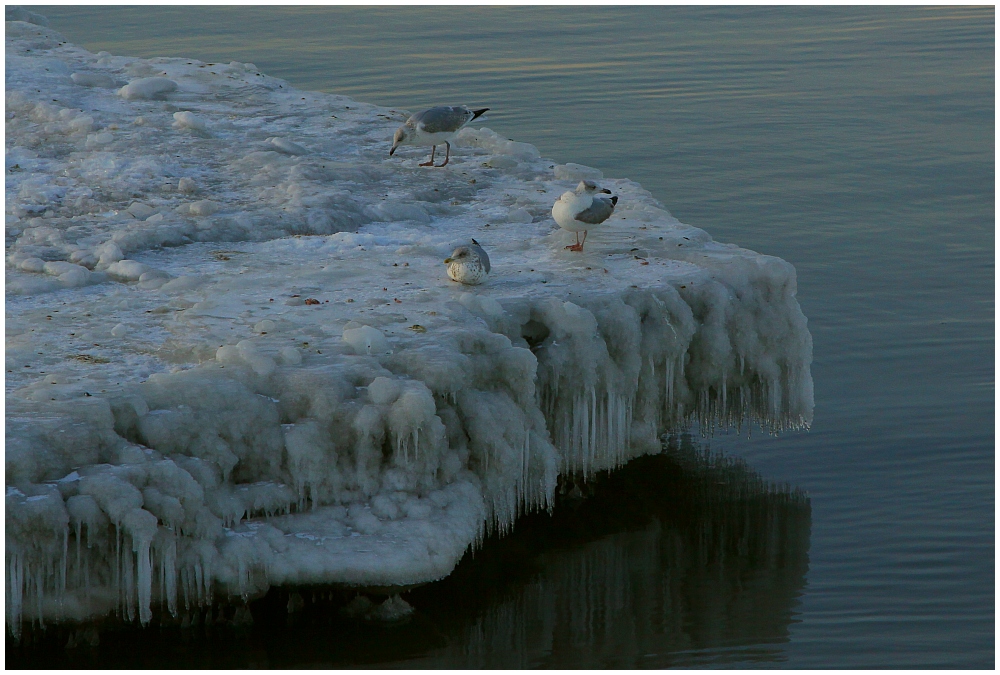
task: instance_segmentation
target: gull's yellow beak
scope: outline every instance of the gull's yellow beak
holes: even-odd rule
[[[444,263],[446,263],[447,264],[452,262],[452,258],[451,257],[444,259]]]

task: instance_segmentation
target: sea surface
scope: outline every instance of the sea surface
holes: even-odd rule
[[[545,157],[599,167],[607,176],[637,179],[677,217],[723,241],[784,258],[798,270],[798,297],[814,338],[815,421],[809,432],[677,436],[663,452],[588,485],[566,486],[555,513],[527,517],[506,540],[492,541],[445,581],[407,594],[417,613],[401,626],[368,625],[343,618],[329,595],[312,594],[304,611],[281,621],[283,595],[243,634],[192,639],[131,633],[103,636],[100,648],[47,657],[69,665],[184,667],[593,667],[992,668],[995,662],[994,265],[994,8],[582,7],[537,8],[34,7],[71,41],[96,52],[248,62],[295,85],[413,111],[438,103],[491,107],[485,127],[537,146]]]

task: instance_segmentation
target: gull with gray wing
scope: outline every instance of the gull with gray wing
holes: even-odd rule
[[[552,209],[552,216],[562,229],[576,233],[576,244],[567,246],[566,249],[582,253],[588,231],[595,229],[611,216],[618,201],[618,196],[605,197],[611,194],[610,190],[598,187],[593,181],[585,180],[580,182],[575,190],[565,192],[555,203]],[[583,243],[578,234],[584,232]]]
[[[476,240],[472,239],[472,245],[458,246],[451,255],[443,261],[447,264],[447,275],[453,280],[468,285],[478,285],[484,280],[491,269],[489,256]]]
[[[393,155],[399,146],[405,145],[422,146],[432,146],[431,160],[419,165],[442,167],[448,164],[450,157],[450,141],[460,129],[489,110],[488,108],[473,110],[465,106],[437,106],[412,115],[394,134],[392,146],[389,155]],[[433,165],[436,146],[443,143],[446,145],[446,159],[441,165]]]

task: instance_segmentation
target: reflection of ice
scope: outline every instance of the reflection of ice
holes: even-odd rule
[[[807,426],[812,419],[811,340],[795,296],[795,272],[782,260],[712,241],[706,233],[678,222],[639,186],[626,179],[601,179],[621,200],[583,256],[569,253],[549,214],[554,198],[596,169],[544,161],[533,146],[505,139],[488,129],[463,128],[447,168],[430,170],[386,153],[397,113],[341,97],[297,91],[248,64],[207,64],[187,59],[140,59],[85,52],[40,25],[7,23],[6,586],[8,631],[17,636],[22,624],[119,616],[127,621],[172,623],[219,601],[247,602],[276,585],[407,586],[440,579],[487,533],[508,532],[519,515],[551,506],[559,474],[589,477],[657,449],[660,433],[690,425],[758,423],[770,430]],[[488,282],[470,292],[446,279],[442,259],[473,236],[489,248],[493,266]]]
[[[457,569],[448,604],[485,595],[490,599],[466,602],[467,611],[475,617],[470,627],[457,627],[449,647],[398,665],[421,667],[518,668],[530,667],[621,668],[709,665],[736,662],[779,660],[808,567],[810,510],[808,498],[796,491],[770,486],[738,461],[697,453],[685,439],[682,447],[675,443],[665,454],[637,460],[614,475],[584,489],[591,497],[564,498],[551,521],[539,517],[521,526],[510,541],[497,542],[477,557],[475,565]],[[528,577],[495,589],[490,564],[504,565],[503,575]],[[421,595],[416,591],[410,599],[420,609]],[[527,554],[516,562],[511,550]]]

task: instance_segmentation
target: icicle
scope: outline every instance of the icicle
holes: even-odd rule
[[[780,429],[782,419],[784,419],[781,413],[782,403],[782,388],[780,382],[774,380],[771,384],[774,402],[772,409],[772,414],[773,424]]]
[[[63,530],[63,551],[61,565],[61,571],[59,579],[59,594],[61,600],[64,597],[67,589],[67,582],[69,558],[68,551],[68,545],[69,529],[68,527]]]
[[[115,528],[116,537],[115,566],[112,584],[117,589],[118,603],[118,611],[120,616],[124,605],[123,592],[123,580],[124,576],[122,570],[121,541],[122,534],[116,523]]]
[[[122,555],[120,559],[123,571],[122,576],[123,599],[126,616],[129,621],[134,621],[135,617],[136,603],[134,600],[136,597],[136,592],[134,576],[134,570],[132,562],[132,555]]]
[[[597,441],[598,441],[595,451],[595,461],[598,452],[604,455],[605,460],[607,460],[611,446],[610,440],[611,426],[610,411],[608,394],[606,393],[597,404],[597,411],[595,427]]]
[[[182,568],[180,573],[181,581],[181,586],[183,594],[185,613],[189,612],[191,608],[191,584],[190,573],[187,567]]]
[[[195,563],[194,570],[195,596],[199,605],[203,605],[203,598],[204,572],[200,561]]]
[[[722,412],[726,417],[725,422],[728,423],[727,406],[727,382],[726,373],[724,372],[722,376],[721,403]]]
[[[81,585],[82,566],[81,557],[82,524],[82,521],[76,521],[73,525],[74,529],[76,554],[76,579],[75,579],[77,586]]]
[[[205,567],[203,572],[204,590],[203,598],[205,603],[210,603],[212,595],[212,576],[211,578],[212,570],[211,561],[205,561]]]
[[[590,427],[589,444],[589,463],[592,468],[595,464],[597,445],[597,400],[596,389],[590,388],[590,405],[588,419],[588,423]]]
[[[8,564],[6,608],[7,623],[8,629],[15,639],[20,639],[23,607],[24,575],[23,560],[16,550],[8,550]]]
[[[83,585],[87,596],[89,599],[91,591],[90,573],[90,558],[89,551],[92,547],[91,534],[92,526],[88,524],[87,529],[87,543],[88,555],[85,556],[83,560]]]
[[[144,538],[132,545],[138,544],[137,552],[137,599],[140,623],[145,626],[151,619],[151,575],[150,542]]]
[[[522,454],[521,488],[523,495],[523,507],[524,511],[528,511],[529,503],[528,487],[529,473],[530,443],[530,429],[524,428],[524,440]]]
[[[676,407],[674,399],[675,365],[668,357],[665,361],[665,398],[663,407],[668,422],[673,420]]]
[[[44,591],[43,585],[44,583],[44,571],[40,572],[32,565],[28,565],[28,574],[34,585],[35,589],[35,593],[37,617],[38,623],[40,627],[44,627],[43,613],[42,610]]]

